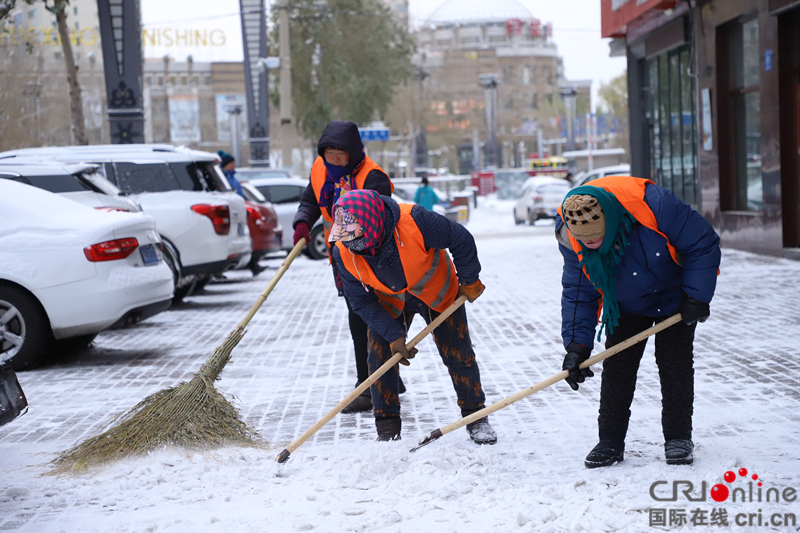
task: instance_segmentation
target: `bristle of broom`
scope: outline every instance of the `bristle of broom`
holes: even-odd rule
[[[56,474],[78,471],[127,457],[141,455],[166,446],[175,446],[193,449],[211,449],[231,445],[254,447],[265,445],[257,433],[241,420],[239,412],[213,385],[230,357],[230,353],[245,333],[241,326],[230,334],[224,343],[218,347],[191,380],[150,395],[132,409],[120,417],[118,424],[98,436],[92,437],[57,456],[51,463],[53,467],[51,474]]]

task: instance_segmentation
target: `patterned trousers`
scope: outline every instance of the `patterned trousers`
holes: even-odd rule
[[[479,370],[470,338],[465,307],[461,306],[452,315],[433,331],[434,340],[443,362],[448,369],[458,400],[459,407],[463,410],[474,410],[484,407],[485,397],[482,389]],[[370,387],[375,418],[387,418],[400,416],[400,404],[398,392],[398,365],[395,365]],[[369,327],[368,334],[368,362],[370,375],[392,357],[389,343]],[[404,313],[396,319],[408,329],[415,314],[420,314],[428,324],[440,314],[418,300],[413,299],[406,302]]]

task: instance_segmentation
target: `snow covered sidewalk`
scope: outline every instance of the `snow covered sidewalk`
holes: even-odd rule
[[[582,460],[595,443],[600,373],[575,392],[561,382],[491,416],[500,441],[494,446],[478,448],[461,428],[415,453],[408,452],[426,433],[460,418],[452,385],[430,337],[420,344],[420,354],[401,373],[409,391],[402,396],[403,441],[376,444],[372,414],[339,415],[294,454],[286,465],[277,465],[274,457],[354,388],[355,372],[344,301],[336,296],[328,264],[300,257],[292,266],[256,316],[217,385],[239,404],[245,417],[271,445],[272,449],[226,449],[202,453],[166,450],[75,477],[41,477],[54,454],[109,427],[115,417],[151,393],[189,379],[216,346],[238,324],[274,272],[272,268],[253,281],[249,273],[235,273],[184,303],[135,327],[101,334],[90,349],[67,357],[58,365],[18,374],[30,404],[30,413],[0,430],[0,531],[44,532],[319,532],[632,531],[798,531],[790,522],[800,509],[789,488],[800,490],[800,373],[797,369],[800,309],[797,293],[800,263],[726,250],[710,320],[698,327],[695,348],[695,465],[667,468],[663,458],[658,377],[650,345],[641,367],[624,462],[607,469],[585,470]],[[562,356],[559,309],[561,261],[550,226],[514,227],[507,204],[483,201],[467,226],[476,235],[486,293],[466,308],[488,402],[494,403],[560,371]],[[705,481],[705,501],[691,501],[682,493],[669,502],[675,480],[691,481],[698,499]],[[711,486],[726,485],[733,494],[722,503],[711,499]],[[422,329],[423,320],[416,320],[411,335]],[[723,480],[727,471],[737,473],[733,482]],[[277,268],[280,259],[265,262]]]

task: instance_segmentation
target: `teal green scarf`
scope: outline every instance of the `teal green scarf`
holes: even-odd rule
[[[599,187],[591,186],[581,186],[573,189],[566,195],[565,199],[573,195],[588,195],[597,199],[605,216],[606,228],[603,242],[600,248],[595,250],[583,246],[580,240],[581,252],[580,263],[585,269],[595,289],[602,292],[603,298],[601,325],[597,338],[599,342],[605,326],[608,336],[618,324],[620,313],[615,293],[617,272],[616,267],[619,263],[624,252],[624,248],[628,245],[627,235],[636,219],[621,205],[614,195]]]

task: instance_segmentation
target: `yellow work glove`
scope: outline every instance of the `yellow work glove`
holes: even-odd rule
[[[479,279],[473,283],[468,285],[459,285],[458,296],[465,295],[470,303],[474,302],[483,292],[485,289],[485,287]]]
[[[415,347],[410,350],[406,349],[406,337],[400,337],[391,343],[390,347],[392,355],[393,356],[399,352],[403,357],[399,362],[406,366],[410,365],[409,359],[413,359],[418,352],[418,351]]]

